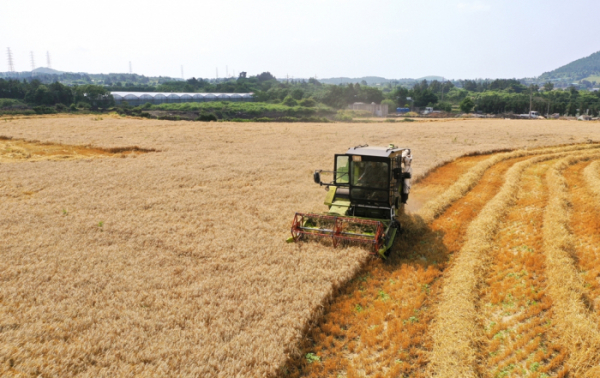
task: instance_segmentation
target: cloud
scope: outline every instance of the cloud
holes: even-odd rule
[[[488,11],[491,9],[491,5],[486,3],[487,2],[479,1],[470,1],[468,2],[461,2],[457,4],[457,8],[460,10],[474,12],[479,12]]]

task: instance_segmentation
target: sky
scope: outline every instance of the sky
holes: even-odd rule
[[[88,1],[82,0],[0,0],[0,71],[8,71],[7,48],[11,48],[15,71],[31,71],[31,51],[34,55],[35,67],[47,67],[46,52],[50,53],[52,69],[71,72],[108,73],[128,73],[130,61],[134,73],[152,76],[182,77],[181,66],[184,78],[196,77],[211,78],[230,76],[244,70],[251,76],[268,70],[277,77],[316,78],[379,76],[394,79],[436,75],[451,79],[534,77],[600,50],[600,0],[373,0],[365,1],[343,0],[214,0],[210,1],[156,0],[133,1],[119,0]]]

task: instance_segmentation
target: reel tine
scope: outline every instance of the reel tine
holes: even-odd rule
[[[291,229],[291,233],[294,241],[298,241],[304,236],[311,236],[332,238],[333,246],[335,247],[344,242],[354,242],[371,244],[373,249],[373,253],[377,253],[384,243],[384,234],[385,226],[381,221],[372,220],[307,213],[295,213]]]

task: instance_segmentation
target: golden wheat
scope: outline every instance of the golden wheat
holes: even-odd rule
[[[413,148],[415,176],[443,161],[466,153],[504,148],[528,148],[600,139],[600,132],[587,124],[558,121],[546,122],[487,120],[384,124],[269,124],[201,123],[109,118],[93,122],[87,117],[44,117],[38,118],[0,119],[0,135],[72,145],[91,145],[108,149],[134,145],[158,151],[119,159],[0,163],[0,369],[0,376],[24,375],[63,376],[170,376],[243,377],[275,375],[297,348],[312,319],[339,286],[351,279],[367,260],[368,252],[358,248],[333,249],[317,243],[285,244],[294,211],[323,211],[323,190],[311,182],[311,170],[331,167],[333,155],[357,144],[385,145],[395,143]]]

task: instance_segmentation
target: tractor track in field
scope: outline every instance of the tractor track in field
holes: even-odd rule
[[[539,377],[596,376],[600,346],[598,314],[600,307],[599,229],[600,201],[600,163],[589,163],[600,158],[599,145],[580,145],[464,157],[432,170],[413,188],[415,200],[426,204],[414,215],[406,216],[407,230],[394,246],[399,253],[386,262],[374,259],[329,303],[321,320],[303,339],[301,354],[284,368],[285,376],[394,377]]]

